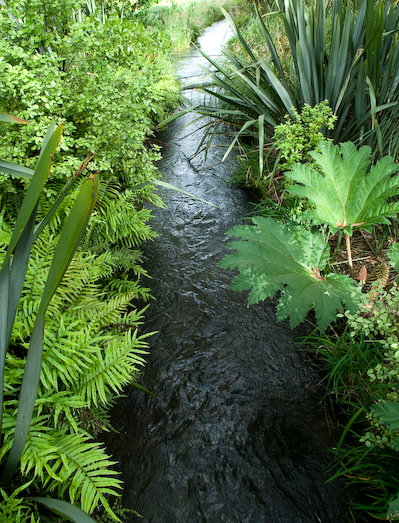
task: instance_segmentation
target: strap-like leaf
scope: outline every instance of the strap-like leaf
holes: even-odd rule
[[[3,407],[4,382],[5,360],[9,342],[7,334],[8,328],[9,291],[10,283],[10,260],[5,264],[4,264],[0,272],[0,374],[1,378],[0,385],[0,406]],[[2,410],[1,408],[0,417],[0,430],[2,425]]]
[[[13,252],[24,229],[36,205],[52,165],[52,157],[56,149],[61,138],[62,130],[63,126],[58,126],[51,134],[51,136],[46,136],[47,142],[40,155],[36,168],[29,186],[27,190],[16,220],[12,236],[6,254],[5,261],[7,261]]]
[[[0,433],[2,428],[5,360],[16,314],[18,304],[25,279],[31,248],[33,241],[33,231],[36,213],[36,208],[35,208],[16,247],[12,261],[5,264],[0,274],[0,304],[1,308],[0,315],[0,406]]]
[[[25,119],[8,114],[4,113],[0,113],[0,121],[6,122],[8,123],[27,124],[31,123],[30,122],[25,120]]]
[[[213,207],[218,208],[218,206],[185,190],[178,187],[172,184],[159,180],[155,180],[148,182],[144,182],[133,187],[133,190],[138,190],[147,186],[156,185],[175,191],[203,202]]]
[[[37,497],[33,497],[29,498],[36,502],[46,507],[56,514],[63,517],[72,522],[77,523],[95,523],[95,520],[81,510],[76,506],[64,501],[56,499],[51,498]]]
[[[75,253],[94,207],[97,198],[99,187],[99,174],[94,174],[87,179],[83,185],[62,230],[49,271],[38,312],[38,317],[45,312],[52,297],[56,289],[67,269],[71,260]]]
[[[0,160],[0,171],[10,175],[20,177],[27,178],[31,178],[34,172],[33,170],[13,163],[8,161]]]

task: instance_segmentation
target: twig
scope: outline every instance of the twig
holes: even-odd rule
[[[367,256],[358,258],[352,260],[352,262],[355,262],[370,259],[373,257],[371,256]],[[331,265],[338,265],[345,264],[349,262],[349,260],[343,260],[345,261],[335,262]],[[353,265],[352,266],[353,268]]]
[[[351,276],[354,277],[354,271],[353,267],[352,254],[350,240],[350,235],[348,234],[345,235],[346,239],[346,244],[348,259],[348,263],[350,271]]]

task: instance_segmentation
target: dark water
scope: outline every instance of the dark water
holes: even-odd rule
[[[201,133],[190,134],[194,129],[184,127],[195,117],[191,114],[173,123],[161,138],[167,143],[161,168],[170,182],[217,204],[219,210],[173,192],[162,193],[168,208],[156,210],[153,225],[161,236],[147,248],[147,267],[153,278],[150,284],[157,301],[148,310],[146,330],[159,332],[150,339],[151,350],[142,383],[158,395],[159,401],[132,389],[113,411],[113,422],[119,433],[108,438],[109,448],[119,461],[125,483],[124,505],[140,511],[144,522],[344,522],[342,495],[336,485],[325,485],[328,436],[315,387],[318,378],[294,346],[294,335],[287,325],[276,323],[273,305],[265,303],[247,308],[245,295],[229,290],[230,275],[217,266],[227,247],[225,232],[250,211],[247,195],[227,183],[232,164],[217,165],[223,154],[222,147],[214,147],[206,161],[201,155],[191,159],[201,139]],[[211,54],[218,54],[227,36],[227,24],[221,21],[208,29],[200,40],[201,47]],[[198,52],[193,51],[177,60],[178,74],[190,83],[203,61]],[[125,521],[137,521],[132,516]]]

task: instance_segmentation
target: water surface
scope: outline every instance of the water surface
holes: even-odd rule
[[[168,208],[155,210],[153,224],[160,237],[146,248],[147,268],[154,279],[150,282],[156,300],[147,313],[146,331],[159,331],[150,340],[151,352],[142,380],[143,385],[158,395],[158,400],[131,389],[113,411],[113,422],[119,433],[108,438],[110,449],[119,461],[125,483],[124,504],[139,511],[144,516],[141,521],[158,523],[233,522],[344,522],[341,493],[335,484],[325,484],[326,477],[328,432],[320,406],[320,392],[316,392],[317,376],[294,345],[294,335],[285,323],[276,323],[274,306],[270,302],[248,307],[245,294],[229,290],[231,274],[219,268],[218,263],[226,251],[226,231],[251,211],[248,196],[243,192],[229,185],[229,175],[234,167],[231,163],[220,164],[223,148],[213,147],[205,161],[204,154],[192,158],[203,135],[186,126],[196,116],[189,114],[173,123],[160,138],[167,143],[160,168],[168,181],[218,205],[216,209],[196,200],[171,192],[162,193]],[[218,55],[229,34],[227,22],[220,22],[207,29],[198,42],[207,54]],[[178,75],[186,82],[194,82],[204,61],[198,51],[193,50],[176,60]],[[193,93],[193,102],[200,100],[200,93]],[[125,521],[137,521],[132,516]]]

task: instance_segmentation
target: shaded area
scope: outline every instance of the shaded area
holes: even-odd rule
[[[217,266],[226,250],[226,231],[250,211],[248,198],[243,192],[228,185],[228,176],[234,166],[230,163],[220,165],[223,149],[214,146],[205,161],[204,154],[191,158],[202,136],[186,126],[194,117],[191,113],[171,124],[161,138],[168,144],[160,167],[168,181],[217,204],[219,210],[173,192],[162,193],[168,208],[155,210],[154,228],[161,236],[152,244],[147,246],[147,268],[154,278],[150,284],[157,300],[147,312],[146,331],[159,331],[150,340],[151,352],[141,383],[159,396],[157,400],[131,389],[113,411],[113,423],[119,433],[107,437],[108,447],[120,463],[125,483],[124,504],[141,512],[144,522],[335,522],[344,520],[344,506],[338,485],[325,484],[328,436],[315,387],[318,378],[294,346],[294,335],[287,325],[276,323],[273,305],[268,302],[249,308],[246,304],[246,295],[229,290],[231,275]],[[217,54],[227,37],[227,24],[220,22],[205,31],[199,45],[208,53]],[[190,83],[204,60],[196,50],[177,60],[178,75]],[[128,521],[137,521],[133,515]]]

